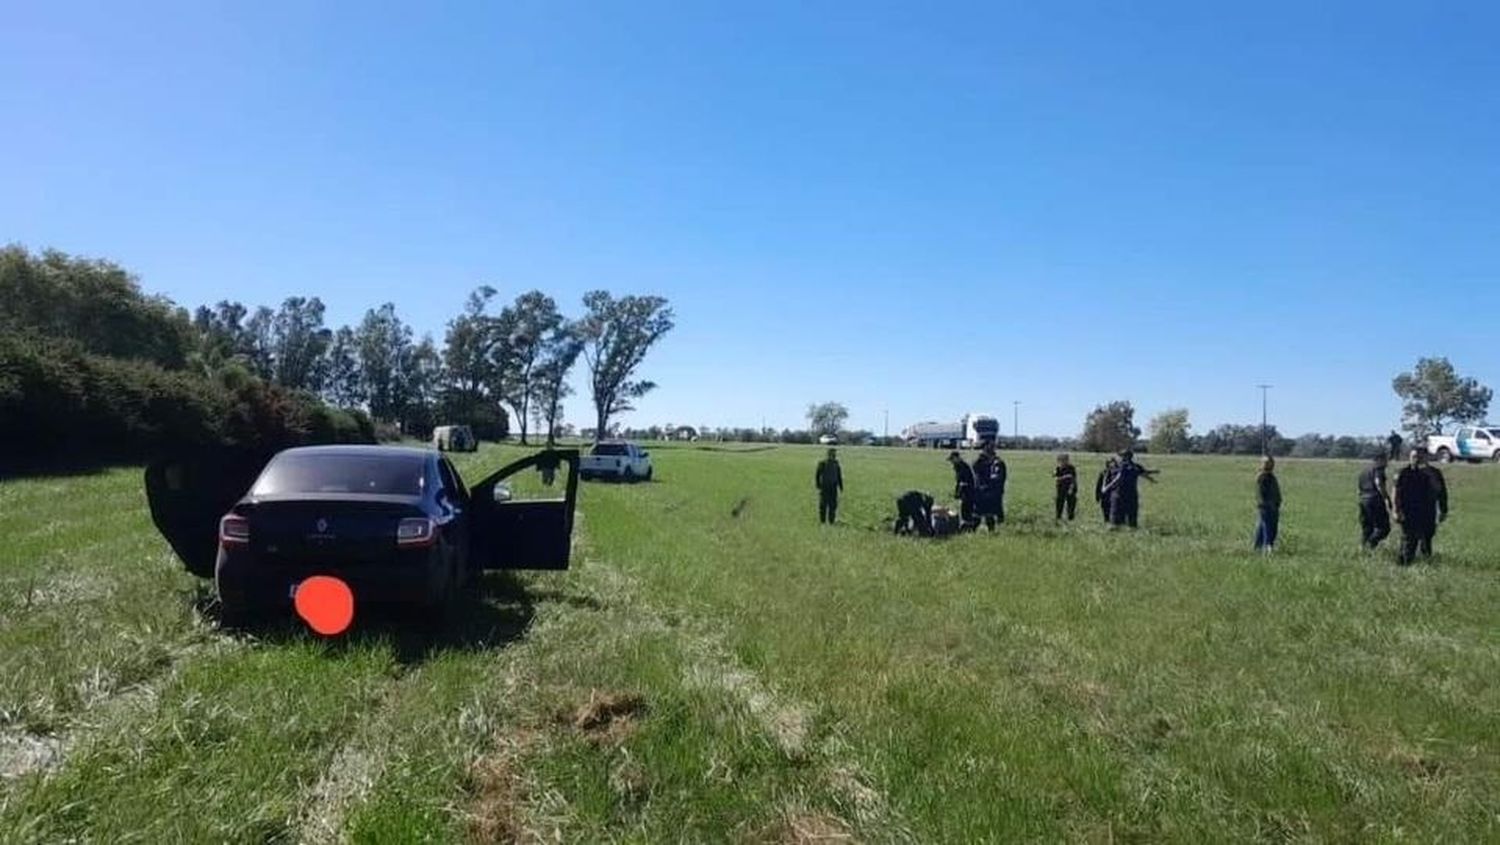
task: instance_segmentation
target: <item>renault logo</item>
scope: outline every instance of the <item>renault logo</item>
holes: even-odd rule
[[[321,534],[327,533],[329,523],[327,518],[319,518],[316,523],[316,531]]]

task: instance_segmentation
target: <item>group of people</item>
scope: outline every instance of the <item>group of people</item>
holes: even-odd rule
[[[1448,493],[1443,473],[1429,463],[1426,451],[1421,447],[1410,450],[1408,465],[1400,470],[1393,485],[1386,482],[1387,454],[1377,455],[1358,478],[1359,514],[1363,547],[1373,550],[1390,534],[1392,518],[1404,532],[1398,562],[1408,566],[1418,555],[1430,556],[1437,526],[1448,517]],[[897,498],[893,533],[933,537],[977,530],[982,523],[991,532],[1005,521],[1005,489],[1009,471],[989,441],[971,466],[957,450],[947,455],[955,478],[954,495],[960,506],[956,514],[923,491],[909,490]],[[1126,450],[1108,459],[1095,481],[1095,498],[1102,516],[1112,528],[1138,526],[1140,506],[1139,481],[1143,478],[1154,483],[1158,472],[1136,463],[1133,452]],[[1254,549],[1270,553],[1278,542],[1282,496],[1273,457],[1264,457],[1256,481],[1257,522],[1253,540]],[[829,449],[826,458],[817,464],[814,481],[819,493],[819,519],[824,524],[836,522],[839,495],[843,492],[843,475],[835,449]],[[1068,454],[1059,454],[1053,471],[1055,520],[1075,520],[1079,487],[1077,470]]]
[[[955,477],[954,497],[959,501],[959,512],[955,515],[948,508],[935,505],[933,497],[919,490],[908,491],[897,498],[897,516],[893,524],[893,533],[932,536],[976,530],[982,525],[992,532],[1005,521],[1005,491],[1009,472],[1004,460],[998,455],[993,442],[986,442],[971,466],[958,451],[949,452],[948,459]],[[1133,453],[1127,450],[1109,459],[1096,480],[1095,497],[1105,521],[1113,526],[1137,527],[1139,514],[1139,479],[1153,480],[1158,471],[1148,469],[1135,462]],[[837,517],[838,501],[843,489],[843,476],[836,449],[829,449],[825,458],[816,465],[814,484],[819,493],[819,523],[833,524]],[[1079,484],[1077,470],[1066,453],[1058,456],[1053,474],[1055,485],[1055,519],[1073,521],[1076,516]]]

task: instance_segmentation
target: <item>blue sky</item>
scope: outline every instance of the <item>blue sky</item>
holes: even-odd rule
[[[138,272],[147,288],[190,306],[226,298],[273,305],[290,294],[321,295],[337,324],[389,299],[408,322],[438,336],[471,288],[488,282],[507,297],[540,287],[573,312],[588,288],[669,296],[680,324],[642,371],[661,385],[629,422],[796,426],[810,401],[841,399],[869,429],[988,410],[1009,423],[1019,400],[1022,433],[1074,433],[1093,404],[1128,397],[1143,421],[1163,407],[1188,406],[1196,427],[1259,419],[1258,381],[1272,382],[1272,418],[1286,432],[1382,433],[1400,418],[1389,378],[1422,355],[1447,355],[1465,372],[1500,387],[1500,54],[1496,3],[1034,3],[961,5],[854,3],[411,4],[10,2],[0,8],[0,240],[111,258]],[[573,399],[569,417],[588,418],[583,399]]]

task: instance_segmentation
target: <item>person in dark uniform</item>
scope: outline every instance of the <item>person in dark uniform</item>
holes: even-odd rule
[[[1436,508],[1436,518],[1432,530],[1427,536],[1421,547],[1420,551],[1424,556],[1429,557],[1433,554],[1432,546],[1438,524],[1446,521],[1449,509],[1448,494],[1445,478],[1438,467],[1429,463],[1424,467],[1424,471],[1432,485]]]
[[[893,525],[893,533],[899,535],[908,535],[914,533],[924,537],[932,535],[932,513],[933,497],[917,490],[910,490],[897,498],[897,516]]]
[[[1374,456],[1370,466],[1360,473],[1358,480],[1359,513],[1362,546],[1373,551],[1390,533],[1390,513],[1392,506],[1386,478],[1387,455],[1383,452]]]
[[[976,459],[973,467],[976,483],[975,494],[977,515],[982,518],[987,528],[993,532],[998,524],[1004,522],[1004,496],[1007,473],[1006,464],[997,456],[993,441],[987,441],[984,445],[980,457]]]
[[[1410,451],[1410,463],[1399,472],[1394,483],[1393,508],[1395,519],[1402,529],[1402,543],[1398,561],[1402,565],[1410,565],[1419,553],[1430,556],[1432,552],[1432,540],[1438,520],[1446,517],[1446,502],[1444,501],[1440,517],[1438,489],[1429,470],[1425,449],[1417,448]]]
[[[1274,473],[1275,462],[1273,457],[1268,455],[1263,458],[1260,471],[1257,477],[1257,500],[1258,522],[1254,537],[1254,548],[1269,554],[1275,547],[1279,530],[1279,517],[1282,501],[1279,483]]]
[[[1139,503],[1138,481],[1142,476],[1155,483],[1154,476],[1160,471],[1148,469],[1134,462],[1133,450],[1126,450],[1120,453],[1120,459],[1112,479],[1105,484],[1110,503],[1110,522],[1112,526],[1128,525],[1132,530],[1138,526]]]
[[[1074,520],[1076,511],[1078,487],[1077,470],[1071,463],[1069,455],[1064,453],[1057,456],[1057,465],[1054,469],[1055,491],[1055,520],[1061,520],[1065,514],[1068,521]]]
[[[1403,439],[1400,434],[1393,430],[1387,438],[1388,451],[1388,460],[1398,460],[1401,454],[1401,450]]]
[[[815,485],[819,492],[819,514],[820,524],[835,524],[839,495],[843,489],[843,482],[841,468],[837,460],[836,449],[829,449],[826,458],[818,463],[815,472]]]
[[[1109,485],[1118,466],[1118,462],[1113,456],[1106,460],[1105,465],[1096,478],[1095,495],[1096,502],[1100,508],[1103,520],[1108,523],[1110,519],[1109,497],[1107,491]]]
[[[955,474],[955,497],[959,500],[961,521],[966,529],[971,529],[978,523],[975,514],[975,477],[973,469],[963,460],[959,452],[953,451],[947,456]]]

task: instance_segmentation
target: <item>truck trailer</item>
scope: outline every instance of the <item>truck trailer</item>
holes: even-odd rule
[[[906,429],[902,436],[908,445],[926,448],[977,448],[988,442],[994,442],[999,437],[999,423],[993,416],[972,412],[954,422],[939,422],[931,421],[914,424]]]

